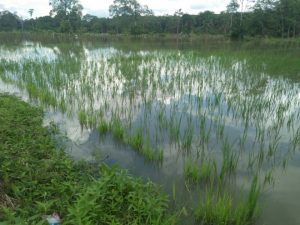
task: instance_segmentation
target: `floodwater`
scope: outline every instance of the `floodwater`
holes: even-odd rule
[[[44,122],[45,126],[53,122],[59,126],[67,152],[76,160],[85,160],[94,164],[106,163],[110,165],[116,164],[121,168],[128,169],[131,174],[149,179],[159,184],[172,197],[172,191],[176,186],[176,199],[170,200],[173,207],[186,207],[188,215],[181,220],[186,224],[193,224],[192,213],[199,197],[206,190],[205,184],[190,185],[184,175],[185,164],[189,159],[200,165],[204,162],[215,163],[218,175],[223,168],[225,159],[230,161],[235,168],[228,172],[228,181],[224,187],[229,192],[246,194],[254,174],[258,173],[263,188],[259,201],[261,212],[257,225],[293,225],[300,224],[300,151],[300,64],[295,63],[300,57],[297,49],[264,49],[240,46],[183,46],[137,43],[73,43],[45,44],[29,42],[24,42],[16,46],[0,45],[0,91],[16,94],[26,101],[44,108],[45,116]],[[152,155],[163,150],[163,158],[150,159],[146,154],[136,149],[127,141],[117,139],[111,130],[104,134],[99,133],[99,125],[104,122],[108,124],[121,124],[125,138],[129,140],[139,131],[142,135],[143,145],[148,146]],[[235,194],[236,202],[243,196]]]

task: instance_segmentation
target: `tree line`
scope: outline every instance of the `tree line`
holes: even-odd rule
[[[245,36],[279,37],[286,38],[296,37],[300,35],[300,0],[231,0],[226,10],[220,13],[215,13],[211,11],[200,12],[198,15],[192,15],[185,13],[180,9],[176,11],[173,15],[155,16],[152,10],[147,6],[143,6],[136,0],[114,0],[113,4],[109,7],[110,17],[106,18],[100,18],[91,14],[82,15],[83,7],[78,0],[50,0],[49,3],[52,8],[48,16],[33,18],[34,13],[34,9],[28,9],[29,19],[23,19],[15,13],[4,11],[0,11],[0,31],[14,31],[18,30],[29,31],[51,31],[65,33],[102,33],[139,35],[144,34],[182,34],[186,35],[195,34],[218,34],[227,35],[234,39],[239,39]]]

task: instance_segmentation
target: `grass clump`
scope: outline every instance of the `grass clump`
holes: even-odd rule
[[[141,151],[143,147],[143,138],[142,129],[137,129],[139,130],[136,130],[134,134],[129,137],[127,141],[130,146],[131,146],[138,151]]]
[[[224,192],[220,192],[214,193],[211,191],[205,195],[205,199],[200,199],[198,206],[195,211],[195,217],[197,221],[204,225],[220,224],[225,225],[247,225],[254,224],[255,219],[258,213],[257,204],[258,198],[260,193],[260,189],[258,185],[258,181],[257,176],[253,179],[250,190],[246,199],[242,201],[236,206],[233,205],[233,199],[228,193]]]
[[[98,125],[97,130],[98,130],[100,134],[106,134],[109,130],[109,125],[105,120],[101,120]]]
[[[161,149],[156,149],[156,150],[151,148],[147,145],[144,145],[141,153],[142,153],[145,158],[150,161],[161,162],[162,162],[164,157],[163,154],[163,150]]]
[[[88,121],[86,112],[81,110],[80,112],[79,110],[78,117],[80,124],[82,127],[87,125]]]
[[[146,159],[150,161],[162,162],[163,160],[163,149],[159,148],[155,149],[152,148],[149,140],[143,144],[143,145],[140,151],[140,152],[145,158]]]
[[[192,182],[196,182],[205,181],[209,180],[213,174],[214,170],[214,166],[212,162],[210,161],[203,161],[200,165],[196,162],[190,159],[186,161],[184,167],[184,175],[186,179]]]
[[[154,149],[151,145],[150,141],[148,138],[145,142],[143,139],[143,133],[142,129],[137,129],[134,133],[134,134],[128,137],[126,141],[126,143],[136,150],[138,152],[145,157],[145,159],[149,161],[162,162],[164,157],[163,154],[163,149],[159,148]]]
[[[231,198],[227,195],[225,194],[221,195],[221,194],[216,197],[212,193],[208,193],[198,206],[195,212],[195,216],[197,221],[202,222],[201,224],[206,225],[217,224],[228,225],[233,223],[231,223],[232,217],[231,219],[232,214],[231,209],[232,211],[232,202]]]
[[[131,177],[125,172],[106,167],[99,173],[85,163],[77,164],[66,155],[64,151],[57,149],[49,130],[42,126],[42,111],[25,103],[14,97],[0,94],[0,213],[0,221],[4,221],[4,224],[47,224],[43,216],[58,212],[62,219],[61,224],[138,224],[167,224],[167,198],[152,182],[144,182],[140,179]]]
[[[42,219],[42,215],[57,211],[64,217],[67,212],[67,206],[74,200],[74,196],[91,180],[88,176],[82,176],[81,171],[77,169],[72,160],[67,157],[63,151],[57,150],[48,130],[42,126],[42,112],[39,108],[34,108],[14,97],[4,95],[0,95],[0,144],[0,162],[0,182],[4,193],[14,199],[14,207],[10,207],[14,213],[14,217],[20,217],[25,218],[31,224],[35,224]],[[4,210],[5,206],[1,205],[0,220],[6,220],[10,210]]]
[[[122,125],[120,120],[119,119],[115,119],[113,120],[112,120],[110,125],[112,134],[114,138],[120,141],[124,141],[124,132],[125,134],[124,127]]]
[[[103,167],[102,172],[103,178],[95,182],[87,188],[86,192],[80,195],[77,201],[69,210],[70,224],[84,225],[89,224],[118,224],[122,225],[129,224],[163,224],[167,205],[167,196],[161,194],[152,182],[145,183],[140,179],[132,178],[124,171],[118,172],[114,169]]]
[[[191,160],[187,160],[185,163],[184,168],[184,174],[185,178],[191,181],[195,182],[199,181],[200,177],[200,171],[197,163],[196,163]]]

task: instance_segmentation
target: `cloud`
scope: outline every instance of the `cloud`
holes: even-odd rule
[[[203,3],[193,4],[189,7],[192,9],[197,10],[202,10],[212,8],[216,7],[215,6],[215,4],[210,2],[211,3]]]
[[[191,9],[200,10],[207,9],[208,7],[208,5],[204,3],[200,3],[200,4],[191,5],[190,9],[191,7]]]
[[[164,9],[160,9],[158,8],[156,9],[154,8],[152,9],[155,15],[157,14],[158,15],[163,15],[168,13],[168,10]]]
[[[193,1],[194,3],[190,5],[190,9],[196,11],[197,9],[198,13],[200,11],[207,11],[205,10],[213,11],[217,13],[225,10],[227,5],[229,1],[219,0],[212,0],[208,1],[199,1],[195,3],[195,1]]]
[[[101,9],[97,10],[91,9],[85,8],[87,9],[84,9],[83,13],[86,14],[95,15],[93,16],[102,17],[108,17],[109,15],[109,14],[108,10]]]
[[[173,15],[176,10],[181,9],[186,13],[193,14],[197,14],[201,11],[209,10],[212,11],[219,12],[226,9],[226,4],[228,4],[229,0],[177,0],[138,0],[139,3],[143,5],[148,5],[150,9],[153,9],[155,15],[162,15],[166,14]],[[5,9],[18,12],[18,14],[26,18],[29,18],[28,10],[33,7],[34,11],[34,17],[44,16],[49,14],[50,8],[49,4],[49,0],[4,0],[5,4],[0,4],[0,10]],[[113,2],[113,0],[80,0],[80,2],[84,8],[84,13],[87,13],[101,17],[105,17],[109,16],[109,7]]]

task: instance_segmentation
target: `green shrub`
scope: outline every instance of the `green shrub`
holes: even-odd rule
[[[50,131],[42,125],[43,115],[41,110],[21,101],[15,97],[0,94],[0,195],[0,221],[5,221],[1,224],[47,224],[43,216],[56,212],[62,217],[62,224],[83,225],[94,224],[169,224],[169,219],[166,212],[167,208],[167,198],[152,182],[144,182],[140,179],[129,176],[125,171],[119,171],[103,166],[102,173],[96,172],[93,167],[84,162],[76,163],[66,155],[64,151],[57,149],[52,135],[57,132],[52,123]]]
[[[84,193],[80,194],[75,204],[69,209],[68,224],[84,225],[93,224],[123,224],[162,224],[164,220],[168,203],[166,195],[162,194],[159,190],[153,183],[149,182],[146,183],[139,179],[131,177],[124,171],[119,171],[104,166],[102,170],[103,173],[101,178],[88,187]]]

